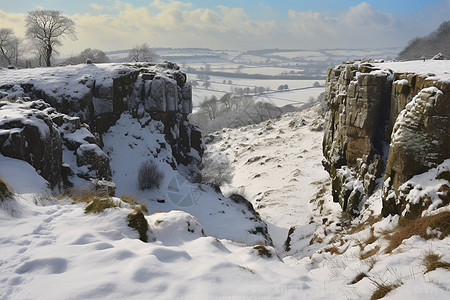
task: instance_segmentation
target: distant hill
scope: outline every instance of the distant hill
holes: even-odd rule
[[[446,21],[441,24],[437,30],[424,37],[418,37],[413,39],[409,43],[398,55],[398,59],[403,60],[408,60],[429,59],[439,53],[442,53],[446,59],[450,59],[450,21]]]

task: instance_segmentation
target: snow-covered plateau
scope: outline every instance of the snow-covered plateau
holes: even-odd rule
[[[450,299],[449,179],[450,158],[409,179],[399,188],[411,206],[428,197],[430,203],[416,220],[399,224],[400,215],[382,216],[383,182],[378,180],[372,194],[365,199],[359,214],[352,216],[333,201],[332,181],[322,165],[327,113],[323,103],[261,123],[234,129],[224,129],[203,137],[204,145],[195,145],[194,137],[185,138],[184,132],[192,133],[196,128],[188,122],[187,110],[180,103],[189,100],[190,85],[178,81],[180,72],[174,69],[153,69],[152,81],[148,81],[148,70],[134,77],[133,86],[140,91],[139,96],[130,89],[122,100],[125,106],[101,134],[82,122],[89,122],[88,112],[81,109],[74,116],[59,112],[42,101],[30,99],[24,86],[13,83],[30,81],[36,89],[46,89],[47,80],[51,99],[70,95],[73,102],[81,93],[90,94],[88,81],[110,89],[117,77],[136,70],[132,66],[102,65],[29,70],[0,70],[0,92],[4,81],[8,83],[0,103],[0,146],[9,149],[24,149],[23,160],[0,153],[0,299],[354,299]],[[65,182],[52,184],[43,177],[46,169],[38,163],[25,128],[36,127],[42,139],[60,151],[61,177],[47,177]],[[233,179],[217,188],[199,180],[201,156],[225,161]],[[388,63],[375,66],[402,72],[432,73],[437,80],[448,82],[450,66],[449,62],[430,62],[426,67],[420,63]],[[171,112],[151,111],[146,104],[156,99],[180,102]],[[145,162],[157,171],[151,186],[142,187],[140,171]],[[164,82],[161,97],[157,99],[152,84],[157,80]],[[93,191],[96,185],[113,189],[111,194]],[[408,86],[403,78],[397,78],[397,86]],[[93,107],[90,117],[103,115]],[[11,142],[24,143],[22,147],[12,148]],[[353,171],[342,167],[343,177]],[[103,183],[100,173],[108,177]],[[106,163],[95,164],[106,157]]]

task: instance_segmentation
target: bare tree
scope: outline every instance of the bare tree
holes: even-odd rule
[[[39,48],[38,51],[43,57],[47,66],[51,66],[51,58],[56,52],[55,48],[62,45],[61,39],[65,37],[69,37],[73,40],[77,40],[75,29],[75,23],[67,17],[62,15],[62,12],[53,10],[44,10],[38,9],[28,13],[26,20],[26,36],[33,41],[33,45]]]
[[[232,100],[233,94],[229,93],[226,93],[221,97],[219,101],[223,106],[226,111],[230,111],[233,107],[233,103]]]
[[[128,55],[128,59],[129,59],[136,62],[143,61],[149,62],[155,60],[155,55],[153,51],[148,45],[147,43],[144,43],[140,45],[135,45],[130,51]]]
[[[211,86],[211,83],[207,80],[201,85],[207,89]]]
[[[219,109],[219,102],[216,96],[212,96],[209,100],[207,99],[200,104],[200,109],[208,116],[210,120],[214,120],[215,119]]]
[[[20,48],[21,40],[15,36],[14,31],[10,28],[0,28],[0,57],[8,66],[13,64],[17,65],[20,53]]]

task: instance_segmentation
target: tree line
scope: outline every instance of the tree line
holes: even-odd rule
[[[450,59],[450,21],[446,21],[439,26],[437,30],[424,37],[417,37],[410,41],[406,47],[400,52],[397,58],[401,60],[412,60],[429,59],[433,58],[436,54],[441,53],[446,59]]]
[[[77,35],[74,21],[62,14],[62,11],[37,9],[33,11],[30,11],[25,19],[26,33],[24,38],[17,37],[12,28],[0,28],[0,66],[16,66],[31,67],[34,61],[36,65],[50,67],[55,56],[59,54],[58,48],[62,46],[63,39],[68,38],[73,40],[77,40]],[[65,63],[74,64],[82,63],[89,61],[100,63],[109,62],[109,59],[102,50],[87,48],[78,55],[69,58]],[[130,51],[126,60],[135,62],[142,61],[152,61],[156,58],[153,50],[145,43],[139,45],[135,45]]]
[[[201,129],[204,133],[212,132],[226,127],[233,128],[262,122],[266,120],[280,116],[283,112],[282,110],[271,103],[262,101],[255,101],[253,97],[249,95],[240,95],[228,93],[219,98],[213,96],[206,98],[199,106],[199,111],[191,115],[191,120],[195,122]]]

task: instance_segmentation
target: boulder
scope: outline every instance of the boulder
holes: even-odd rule
[[[77,175],[83,178],[88,179],[98,179],[111,180],[111,171],[110,166],[109,159],[108,155],[103,152],[98,145],[94,144],[83,144],[76,150],[76,161],[80,171]]]

